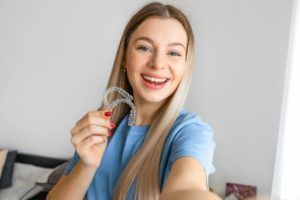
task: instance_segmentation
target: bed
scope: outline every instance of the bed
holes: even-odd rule
[[[5,163],[6,169],[5,167],[6,173],[3,173],[1,179],[7,178],[6,179],[11,181],[10,186],[0,189],[0,200],[23,200],[27,199],[32,200],[42,200],[46,199],[47,194],[56,183],[62,174],[67,164],[69,159],[62,159],[31,154],[23,153],[19,153],[16,151],[9,151],[9,154],[7,154],[7,163]],[[8,168],[11,171],[7,171]]]

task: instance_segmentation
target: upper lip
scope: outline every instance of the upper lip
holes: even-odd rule
[[[142,75],[149,76],[154,78],[165,79],[171,79],[166,76],[157,75],[153,73],[143,73],[140,75],[144,76]]]

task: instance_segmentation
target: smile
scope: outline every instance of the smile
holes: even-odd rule
[[[165,83],[165,82],[169,80],[166,78],[155,78],[150,76],[144,75],[142,75],[143,79],[150,82],[157,84]]]
[[[153,76],[152,74],[151,76],[147,74],[146,76],[146,74],[142,74],[142,77],[144,81],[143,81],[145,86],[151,89],[159,89],[163,88],[170,79],[168,78],[163,77],[159,77],[155,75]]]

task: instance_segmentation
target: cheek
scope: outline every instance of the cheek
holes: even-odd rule
[[[131,84],[133,84],[135,81],[136,77],[134,71],[131,71],[133,70],[129,67],[128,66],[127,72],[127,76],[130,83]]]
[[[129,49],[127,49],[125,56],[125,60],[124,65],[125,63],[126,68],[130,68],[132,62],[132,58],[133,56],[132,55],[132,51],[130,47]]]
[[[174,80],[175,78],[176,82],[180,82],[182,78],[185,71],[186,66],[184,65],[180,65],[178,66],[172,70],[173,76],[174,74]]]
[[[127,67],[127,75],[130,85],[134,88],[135,88],[137,84],[138,84],[140,80],[139,81],[140,77],[140,74],[137,68],[136,68],[131,65],[130,65],[128,66]]]
[[[125,63],[126,67],[131,69],[131,71],[135,71],[138,66],[140,65],[141,61],[141,59],[139,55],[133,50],[129,50],[126,56],[126,61]]]

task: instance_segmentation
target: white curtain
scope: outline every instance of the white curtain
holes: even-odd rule
[[[276,162],[273,182],[272,193],[273,198],[278,197],[283,200],[300,200],[300,4],[299,0],[294,0],[291,24],[289,48],[288,53],[287,68],[285,80],[283,103],[282,108],[280,129],[277,148]]]

